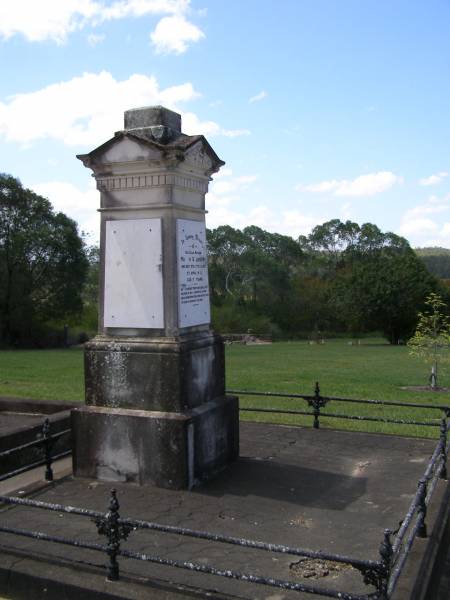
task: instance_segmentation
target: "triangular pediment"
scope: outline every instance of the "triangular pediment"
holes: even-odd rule
[[[161,159],[163,153],[159,145],[151,142],[142,140],[132,135],[119,134],[92,151],[88,154],[76,156],[82,161],[84,165],[93,168],[96,166],[118,163],[125,163]]]
[[[103,170],[106,166],[121,163],[129,163],[143,161],[173,161],[177,164],[181,163],[190,171],[209,175],[217,171],[224,163],[216,154],[203,135],[193,136],[180,135],[174,140],[166,144],[162,144],[149,138],[140,132],[125,132],[117,132],[114,137],[87,154],[77,156],[85,166],[90,168],[95,172]]]

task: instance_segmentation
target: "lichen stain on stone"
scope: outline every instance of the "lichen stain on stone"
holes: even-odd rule
[[[127,392],[128,384],[128,372],[127,357],[126,353],[119,351],[110,351],[105,353],[104,364],[105,368],[104,373],[105,386],[108,388],[108,392],[105,396],[107,406],[114,408],[120,407]]]

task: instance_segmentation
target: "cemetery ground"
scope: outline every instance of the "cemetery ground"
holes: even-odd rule
[[[429,367],[418,360],[410,357],[406,346],[392,346],[380,338],[370,338],[359,341],[344,339],[326,340],[324,344],[311,344],[307,341],[279,342],[269,345],[229,345],[226,349],[226,385],[228,390],[247,390],[304,394],[313,394],[315,382],[319,382],[322,396],[330,396],[427,404],[450,404],[450,394],[430,391],[421,392],[403,388],[411,386],[423,386],[428,383]],[[81,347],[61,350],[28,350],[0,351],[0,395],[5,396],[76,402],[84,402],[83,353]],[[321,427],[368,431],[424,437],[438,435],[434,429],[402,425],[348,421],[327,418],[321,420]],[[336,412],[414,420],[430,418],[430,413],[425,409],[406,410],[400,407],[355,405],[331,402],[326,408],[327,413]],[[267,407],[306,410],[306,403],[302,400],[241,396],[241,407]],[[240,418],[247,420],[298,425],[311,424],[311,418],[302,416],[243,412]],[[440,385],[447,388],[450,384],[450,373],[440,373]]]
[[[312,428],[312,416],[241,412],[241,460],[219,477],[190,492],[117,484],[121,515],[181,527],[375,560],[385,527],[395,529],[404,517],[436,442],[439,430],[435,428],[321,418],[319,431]],[[232,345],[226,347],[227,389],[313,394],[315,382],[319,380],[322,395],[366,399],[449,405],[449,393],[414,392],[403,387],[425,385],[429,368],[408,356],[407,347],[387,345],[382,339],[365,339],[350,345],[348,340],[340,339],[314,345],[304,341],[275,343],[271,345]],[[111,598],[176,600],[187,597],[280,600],[314,595],[281,590],[120,558],[122,581],[113,584],[105,582],[105,557],[99,553],[3,534],[7,539],[0,546],[0,591],[13,598]],[[183,560],[330,588],[365,594],[374,590],[363,585],[360,573],[349,565],[305,560],[296,556],[265,553],[155,532],[134,531],[123,547],[138,552],[154,552],[170,559]],[[62,350],[0,351],[0,396],[83,402],[83,348]],[[43,466],[37,475],[39,482],[27,496],[36,500],[107,511],[110,483],[56,476],[55,483],[42,485]],[[3,507],[9,525],[95,542],[99,539],[91,519],[59,512],[51,513],[22,506]],[[325,411],[416,420],[441,416],[422,409],[330,402]],[[411,599],[411,585],[417,581],[426,540],[416,540],[395,600]],[[306,403],[300,399],[241,396],[241,406],[308,409]],[[443,480],[437,486],[437,498],[427,517],[429,532],[435,532],[438,511],[446,502],[448,487]],[[426,600],[442,600],[448,597],[448,581],[442,583],[439,592]],[[249,420],[309,427],[280,427]],[[443,375],[440,384],[448,387],[450,377]]]

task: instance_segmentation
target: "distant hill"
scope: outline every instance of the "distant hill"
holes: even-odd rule
[[[440,279],[450,279],[450,249],[439,247],[425,247],[423,248],[416,248],[415,251],[425,264],[429,272]]]

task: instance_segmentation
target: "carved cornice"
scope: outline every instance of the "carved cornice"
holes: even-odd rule
[[[100,191],[112,191],[148,188],[167,186],[174,186],[202,193],[207,193],[208,189],[208,182],[181,174],[168,173],[168,174],[131,175],[100,177],[97,178],[97,189]]]

